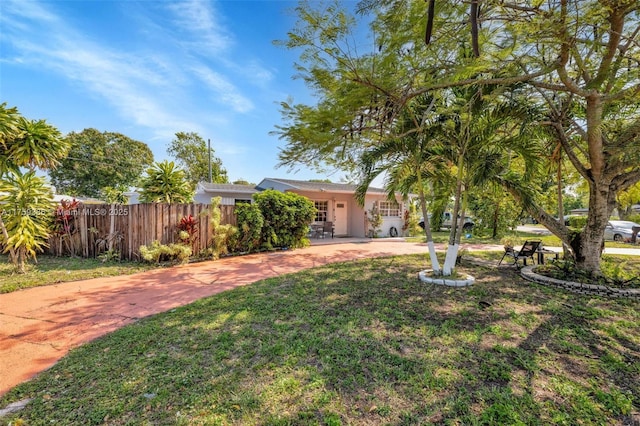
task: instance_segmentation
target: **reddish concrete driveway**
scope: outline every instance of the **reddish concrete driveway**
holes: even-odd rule
[[[359,242],[319,245],[293,251],[285,251],[229,258],[140,273],[134,275],[102,278],[51,285],[0,295],[0,395],[53,365],[71,349],[146,316],[168,310],[214,294],[263,279],[330,263],[363,258],[419,253],[427,253],[425,245],[394,240],[367,240]]]

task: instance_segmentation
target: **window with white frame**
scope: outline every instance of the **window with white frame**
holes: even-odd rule
[[[326,222],[327,220],[328,206],[328,201],[314,201],[314,205],[317,210],[315,220],[317,222]]]
[[[398,203],[394,201],[380,201],[378,206],[380,215],[384,217],[400,217],[401,213],[400,212],[400,207]]]

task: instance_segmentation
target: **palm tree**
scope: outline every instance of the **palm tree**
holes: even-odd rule
[[[190,184],[186,181],[185,172],[181,169],[176,167],[175,162],[164,161],[155,163],[146,171],[146,175],[142,180],[140,201],[144,203],[158,203],[162,202],[169,203],[190,203],[193,199],[194,191]]]
[[[21,167],[27,167],[33,170],[36,167],[43,169],[51,169],[56,167],[61,159],[66,157],[69,145],[62,137],[59,131],[44,120],[30,120],[23,117],[18,118],[18,128],[19,132],[17,136],[7,142],[7,156],[9,160],[14,166]]]
[[[35,175],[35,171],[31,170],[24,174],[19,171],[11,171],[4,179],[0,180],[0,202],[8,219],[4,225],[7,233],[5,253],[13,249],[17,268],[20,273],[25,273],[25,264],[29,257],[36,258],[36,251],[40,250],[47,245],[53,200],[51,190],[46,185],[44,178]]]
[[[472,187],[503,183],[503,177],[509,170],[512,151],[517,151],[529,165],[526,169],[530,173],[538,168],[532,165],[542,158],[537,136],[529,126],[539,115],[535,108],[523,100],[516,97],[504,97],[505,88],[500,86],[485,86],[481,88],[471,86],[450,90],[446,105],[447,109],[440,120],[444,123],[440,134],[443,139],[443,155],[449,162],[456,181],[455,188],[453,216],[458,218],[457,226],[452,226],[444,267],[444,274],[448,275],[455,264],[463,230],[465,211],[467,207],[467,190]]]
[[[405,197],[410,193],[417,191],[421,210],[424,220],[424,229],[432,267],[434,273],[439,274],[441,270],[436,254],[427,211],[425,189],[430,181],[446,179],[446,170],[437,152],[433,150],[434,141],[429,134],[438,126],[429,120],[429,116],[435,104],[434,98],[430,96],[423,96],[418,98],[408,107],[404,110],[397,124],[398,136],[387,138],[370,150],[364,152],[360,160],[360,177],[358,186],[356,190],[356,199],[360,205],[364,205],[365,195],[370,184],[378,176],[386,172],[385,188],[388,192],[389,199],[395,199],[395,191],[401,192]]]
[[[28,120],[21,116],[16,108],[8,108],[4,102],[0,107],[0,142],[2,149],[0,153],[0,182],[7,193],[11,193],[11,185],[21,185],[27,195],[30,189],[23,185],[34,184],[33,193],[38,194],[40,190],[41,180],[25,176],[20,171],[20,167],[27,167],[33,171],[36,167],[45,168],[55,168],[60,160],[67,155],[69,145],[56,128],[48,124],[43,120]],[[22,251],[20,239],[16,239],[15,235],[26,235],[33,224],[27,219],[16,221],[22,217],[19,210],[12,209],[5,205],[4,215],[12,225],[9,230],[0,214],[0,222],[1,239],[6,245],[6,249],[10,254],[11,261],[17,266],[26,259]],[[27,252],[35,257],[35,251],[27,249]],[[24,224],[25,228],[16,227],[16,223]],[[20,269],[25,269],[23,263]]]

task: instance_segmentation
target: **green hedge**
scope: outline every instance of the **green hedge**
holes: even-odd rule
[[[297,248],[305,245],[309,227],[315,216],[316,210],[312,201],[305,197],[291,192],[284,193],[274,190],[267,190],[253,195],[255,202],[263,216],[264,221],[261,234],[262,248],[271,249],[276,247],[285,248]]]

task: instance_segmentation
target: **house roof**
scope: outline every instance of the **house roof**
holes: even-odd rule
[[[269,182],[273,182],[288,186],[292,189],[296,189],[301,191],[318,192],[330,192],[351,193],[355,193],[357,185],[353,184],[319,182],[304,181],[287,179],[271,178],[266,178],[256,187],[262,190],[269,189]],[[369,187],[367,193],[386,193],[383,189],[371,187]]]
[[[197,185],[205,192],[228,193],[243,193],[252,194],[258,191],[255,186],[250,185],[230,184],[220,184],[201,182]]]

